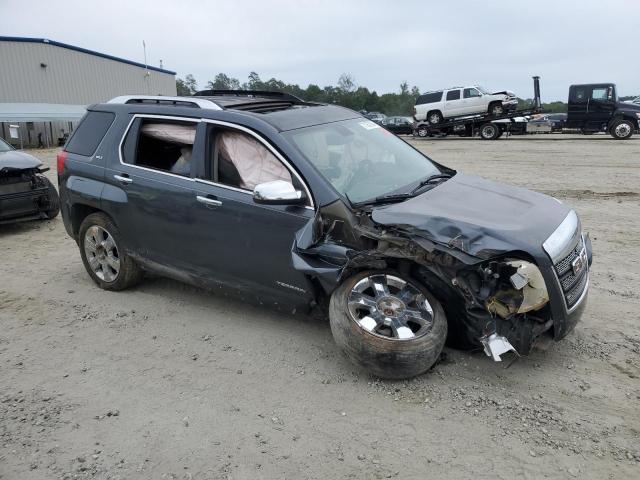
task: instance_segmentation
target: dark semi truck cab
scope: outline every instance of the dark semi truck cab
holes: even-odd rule
[[[640,129],[640,105],[618,101],[615,84],[609,83],[574,85],[569,87],[568,114],[566,128],[579,129],[586,134],[605,131],[615,138],[620,140],[629,138]]]

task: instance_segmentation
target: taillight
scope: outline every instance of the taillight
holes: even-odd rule
[[[58,174],[62,173],[64,169],[65,163],[67,156],[67,152],[65,151],[60,151],[57,155],[57,170]]]

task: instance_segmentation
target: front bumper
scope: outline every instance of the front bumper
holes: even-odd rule
[[[2,194],[0,196],[0,223],[6,223],[44,218],[46,210],[49,204],[48,192],[48,188],[38,188],[32,190]]]
[[[518,103],[517,99],[511,99],[509,100],[504,100],[502,103],[504,109],[508,111],[514,111],[517,109]]]

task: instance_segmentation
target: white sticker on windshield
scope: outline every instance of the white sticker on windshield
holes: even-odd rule
[[[376,129],[381,127],[372,121],[367,120],[359,123],[362,127],[368,130]]]

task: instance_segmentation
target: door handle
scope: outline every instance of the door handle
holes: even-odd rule
[[[207,206],[208,207],[217,207],[222,205],[221,201],[210,198],[203,196],[196,196],[197,201]]]
[[[115,179],[123,184],[131,184],[133,180],[127,176],[123,176],[115,174],[114,176],[114,180]]]

